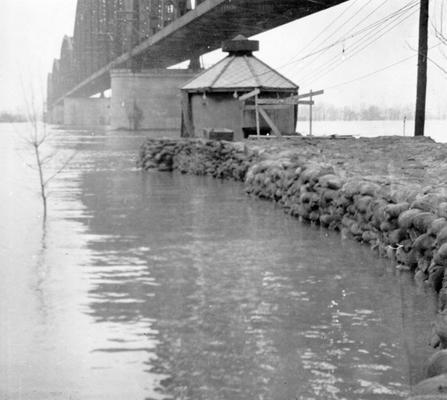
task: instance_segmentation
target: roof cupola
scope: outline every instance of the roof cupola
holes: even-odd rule
[[[229,53],[229,55],[235,55],[239,56],[244,55],[251,55],[255,51],[259,51],[259,41],[255,40],[248,40],[245,36],[241,35],[237,35],[236,37],[230,40],[224,42],[222,46],[222,50]]]

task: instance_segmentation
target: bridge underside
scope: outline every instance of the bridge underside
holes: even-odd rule
[[[146,68],[165,68],[221,47],[222,42],[240,34],[249,37],[342,3],[348,0],[206,0],[199,6],[168,25],[148,39],[138,45],[129,52],[122,55],[79,84],[64,96],[89,96],[110,88],[110,70],[120,68],[125,68],[132,59],[135,65],[140,65]]]

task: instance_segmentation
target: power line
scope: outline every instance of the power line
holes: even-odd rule
[[[355,42],[356,47],[355,48],[356,52],[350,55],[350,58],[362,51],[392,29],[402,22],[402,21],[393,26],[377,38],[371,41],[362,47],[361,41],[368,36],[376,35],[393,23],[413,7],[417,4],[418,0],[408,2],[405,6],[404,6],[385,17],[380,19],[356,32],[352,33],[348,38],[353,38],[365,32],[368,32]],[[280,69],[304,60],[314,55],[333,47],[347,39],[346,36],[345,38],[339,39],[323,48],[308,54],[295,61],[284,64],[277,68]],[[367,31],[384,24],[387,24],[379,29],[381,30],[372,33]],[[384,3],[383,1],[381,4],[368,14],[369,17],[372,13],[378,10]],[[268,71],[259,74],[256,76],[261,76],[268,73]],[[234,82],[235,85],[242,82],[242,81]],[[348,32],[352,32],[353,28],[351,28]],[[362,22],[366,19],[363,17]],[[355,27],[359,26],[358,22]]]
[[[411,59],[415,57],[415,55],[410,55],[412,56],[407,57],[387,66],[356,78],[351,80],[340,83],[329,87],[325,88],[325,90],[330,90],[340,86],[343,86],[366,78],[386,70]]]
[[[348,81],[333,85],[329,87],[325,88],[325,90],[329,90],[342,86],[359,81],[389,69],[393,67],[411,59],[419,55],[417,54],[413,54],[413,55],[406,57],[384,67],[361,76]],[[431,47],[430,50],[440,45],[440,43],[438,43],[438,44]]]
[[[446,69],[441,66],[435,61],[429,57],[427,57],[430,62],[432,63],[445,74],[447,75],[447,69]]]
[[[344,34],[345,36],[352,32],[358,26],[364,21],[377,11],[386,4],[387,0],[384,0],[374,9],[364,17],[355,25],[352,27]],[[307,66],[308,67],[311,65],[323,55],[328,49],[318,54]],[[346,21],[344,25],[345,25],[352,20],[355,16],[359,14],[359,12],[363,10],[366,7],[363,7],[357,11],[351,18]],[[346,40],[346,38],[345,38],[340,41],[342,41]]]
[[[361,47],[363,41],[368,40],[378,34],[392,24],[413,7],[417,6],[415,1],[413,5],[409,3],[404,7],[396,11],[384,18],[370,25],[373,29],[374,28],[380,27],[374,31],[369,32],[369,28],[367,29],[365,28],[359,32],[367,32],[363,36],[356,40],[351,46],[354,51]],[[324,64],[317,69],[318,73],[314,70],[309,74],[307,74],[307,77],[311,76],[315,76],[330,67],[335,63],[340,61],[340,57],[338,55],[334,56]],[[347,58],[350,58],[357,53],[351,55]]]
[[[324,33],[327,33],[327,29],[333,26],[334,22],[339,21],[339,20],[345,13],[351,9],[358,0],[354,0],[348,8],[347,8],[340,14],[336,17],[327,25],[320,31],[318,35],[311,40],[304,48],[300,49],[300,52],[293,56],[288,62],[290,62],[296,59],[296,57],[306,49],[310,47],[315,49],[318,45],[313,47],[310,46]],[[349,22],[352,18],[360,12],[363,7],[360,9],[343,24],[345,24]],[[331,35],[327,34],[325,39],[324,40],[319,42],[319,45],[320,45]]]
[[[282,68],[305,60],[311,57],[327,50],[349,39],[351,39],[361,34],[370,29],[372,29],[381,24],[385,22],[394,14],[400,12],[399,10],[386,17],[377,21],[370,25],[358,31],[351,34],[352,35],[342,37],[320,49],[314,51],[294,61],[286,63],[277,68]],[[411,3],[410,1],[407,5]],[[352,31],[350,29],[349,33]]]
[[[371,35],[369,34],[365,35],[356,42],[355,42],[351,52],[347,59],[352,58],[376,42],[392,30],[414,15],[418,10],[414,10],[413,12],[403,18],[400,18],[403,16],[401,15],[394,20],[390,22],[386,25],[382,27],[376,32]],[[344,63],[345,60],[340,60],[340,56],[335,56],[331,61],[330,59],[329,64],[323,65],[315,74],[308,75],[308,79],[312,79],[311,81],[313,82],[321,78],[334,70]]]

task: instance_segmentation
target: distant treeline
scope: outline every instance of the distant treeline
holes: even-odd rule
[[[4,112],[0,112],[0,122],[25,122],[28,120],[27,119],[24,115],[16,113]]]
[[[357,120],[366,120],[370,121],[377,120],[401,120],[405,117],[408,119],[414,119],[414,110],[410,107],[381,107],[374,105],[361,106],[357,109],[354,109],[347,106],[341,107],[336,107],[332,105],[317,103],[313,108],[313,120],[342,120],[346,121]],[[299,110],[299,120],[307,120],[309,117],[309,106],[301,106]],[[433,113],[427,112],[426,119],[447,119],[447,112],[435,114]]]

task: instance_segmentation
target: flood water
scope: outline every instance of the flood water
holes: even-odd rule
[[[135,168],[136,153],[144,137],[127,132],[55,131],[50,144],[60,150],[48,168],[52,170],[75,151],[75,159],[52,181],[47,224],[42,226],[36,173],[24,164],[33,161],[29,149],[20,138],[25,127],[0,125],[0,322],[0,399],[131,399],[232,400],[403,399],[413,383],[422,378],[424,361],[431,353],[428,344],[435,306],[433,295],[413,286],[410,274],[396,272],[388,262],[377,258],[369,249],[329,232],[299,223],[271,203],[247,198],[240,183],[156,171],[142,172]]]

